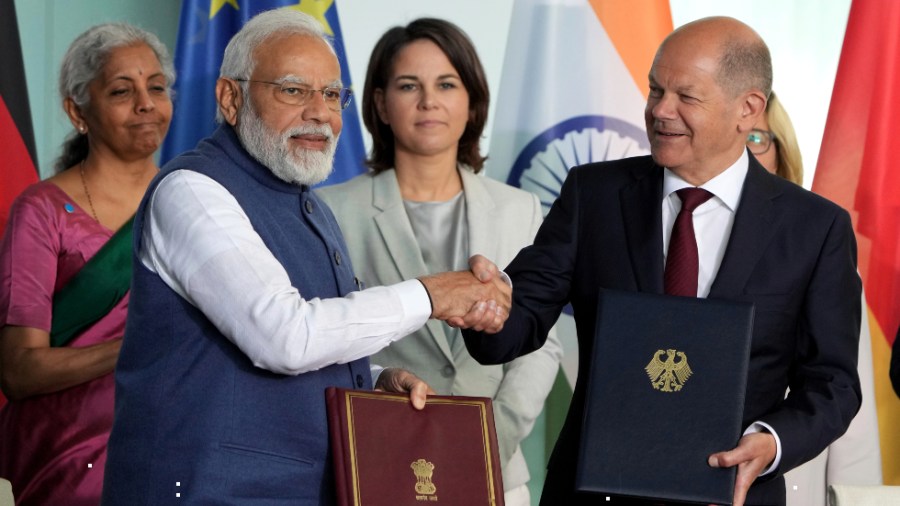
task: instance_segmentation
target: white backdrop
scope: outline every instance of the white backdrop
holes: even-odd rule
[[[740,19],[756,29],[769,45],[772,52],[775,76],[774,87],[789,113],[797,130],[805,167],[804,183],[807,188],[811,183],[825,122],[851,0],[755,0],[751,2],[735,0],[670,0],[674,27],[704,16],[727,15]],[[487,72],[492,97],[496,99],[502,92],[499,85],[513,0],[393,0],[386,2],[367,0],[339,0],[338,5],[353,82],[360,93],[370,52],[378,38],[388,28],[425,16],[445,18],[457,24],[469,34],[475,44]],[[482,146],[489,154],[492,117],[489,117]],[[497,101],[492,100],[491,115]]]

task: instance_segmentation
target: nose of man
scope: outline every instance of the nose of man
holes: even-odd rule
[[[652,97],[648,100],[647,109],[647,113],[649,117],[658,120],[671,120],[677,117],[676,109],[672,98],[665,94],[660,95],[662,96],[654,98]]]
[[[300,117],[304,124],[315,125],[323,125],[329,128],[331,134],[329,137],[333,139],[338,136],[342,128],[342,117],[340,111],[335,111],[328,107],[321,93],[315,93],[308,103],[301,106]]]
[[[301,117],[306,121],[312,121],[318,123],[327,123],[331,118],[331,114],[341,114],[333,112],[326,104],[322,93],[313,93],[312,96],[307,103],[302,106],[302,112]]]

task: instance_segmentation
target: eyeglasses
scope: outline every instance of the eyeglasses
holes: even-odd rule
[[[776,137],[773,132],[767,130],[753,129],[748,136],[746,144],[749,149],[754,155],[758,155],[766,153],[771,148],[772,144],[776,141]]]
[[[279,102],[290,105],[301,106],[309,102],[315,93],[318,92],[322,94],[326,106],[335,111],[340,111],[346,108],[350,104],[352,91],[348,88],[336,87],[328,87],[321,89],[314,89],[304,86],[292,81],[274,82],[248,79],[234,78],[235,81],[244,82],[248,82],[271,85],[279,87],[274,96]]]

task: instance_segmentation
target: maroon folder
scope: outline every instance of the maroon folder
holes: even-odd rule
[[[425,408],[420,411],[413,408],[407,395],[372,391],[327,388],[326,397],[335,474],[337,505],[342,506],[416,506],[433,505],[500,506],[504,504],[500,464],[491,402],[490,398],[434,395],[428,397]]]

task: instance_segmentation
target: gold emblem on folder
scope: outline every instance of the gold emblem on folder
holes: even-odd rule
[[[417,496],[417,500],[427,500],[427,498],[422,496],[429,496],[436,493],[436,487],[432,481],[433,472],[434,468],[434,464],[423,459],[412,462],[411,467],[416,477],[417,481],[415,487],[415,492],[421,496]]]
[[[664,392],[679,392],[688,379],[692,375],[692,371],[687,361],[685,353],[672,349],[665,350],[657,350],[650,361],[645,368],[654,389]]]

